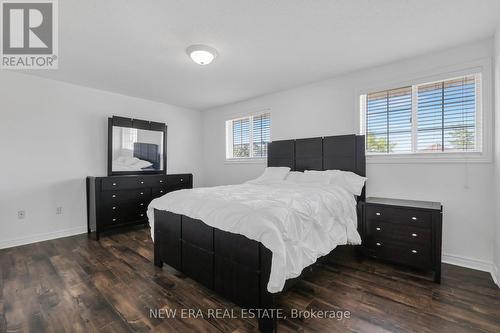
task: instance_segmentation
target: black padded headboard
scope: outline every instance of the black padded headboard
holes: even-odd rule
[[[343,135],[341,136],[332,136],[323,138],[323,170],[330,170],[334,169],[346,171],[351,171],[362,176],[366,176],[365,144],[365,136],[349,135]]]
[[[293,170],[295,170],[295,140],[286,140],[282,141],[274,141],[268,144],[268,153],[267,162],[268,166],[278,167],[280,166],[285,167],[289,167]]]
[[[156,144],[145,143],[135,142],[133,150],[133,156],[142,160],[148,161],[152,163],[152,168],[156,170],[160,170],[160,164],[161,158],[159,152],[159,146]]]
[[[318,137],[316,138],[299,139],[295,140],[295,169],[293,169],[297,171],[314,170],[323,170],[323,138]]]
[[[365,137],[360,135],[344,135],[290,140],[274,141],[269,143],[268,150],[268,167],[279,167],[283,166],[290,167],[293,171],[316,170],[332,170],[334,169],[353,172],[361,176],[366,176],[365,143]],[[364,190],[362,196],[364,198]]]

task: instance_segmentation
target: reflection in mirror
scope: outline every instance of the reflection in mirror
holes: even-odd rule
[[[124,127],[113,126],[112,133],[112,172],[136,172],[159,171],[164,170],[163,161],[163,132]]]

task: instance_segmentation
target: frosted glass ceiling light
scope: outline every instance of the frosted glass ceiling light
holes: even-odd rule
[[[214,48],[204,45],[192,45],[187,48],[186,52],[194,62],[200,65],[207,65],[211,63],[216,57],[217,56],[217,52]]]

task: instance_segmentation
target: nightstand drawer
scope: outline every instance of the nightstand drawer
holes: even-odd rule
[[[387,222],[376,220],[366,220],[366,237],[370,239],[372,238],[394,240],[410,244],[416,244],[420,246],[430,247],[432,243],[431,234],[431,230],[407,224],[400,224]]]
[[[390,207],[379,205],[367,205],[366,210],[366,219],[373,221],[383,221],[395,223],[409,224],[414,226],[421,227],[430,228],[432,221],[432,216],[431,212],[420,210],[408,208],[404,208]]]
[[[441,246],[442,224],[442,205],[438,202],[369,197],[365,201],[363,207],[360,230],[362,237],[362,248],[364,255],[424,270],[432,270],[434,274],[434,281],[439,283],[441,276]]]
[[[393,262],[419,268],[430,268],[433,264],[431,251],[429,247],[399,243],[394,241],[383,239],[372,238],[367,240],[365,245],[369,255],[374,257]]]

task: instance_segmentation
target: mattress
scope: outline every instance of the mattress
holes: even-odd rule
[[[341,187],[329,184],[297,184],[284,181],[265,185],[247,184],[199,188],[172,192],[153,200],[148,207],[148,216],[154,238],[154,209],[168,211],[201,220],[208,225],[224,231],[243,235],[250,239],[259,241],[272,252],[271,272],[267,290],[272,293],[281,292],[287,279],[299,276],[304,268],[314,263],[318,258],[327,254],[337,246],[347,244],[361,244],[361,238],[357,231],[356,201],[353,195]]]

